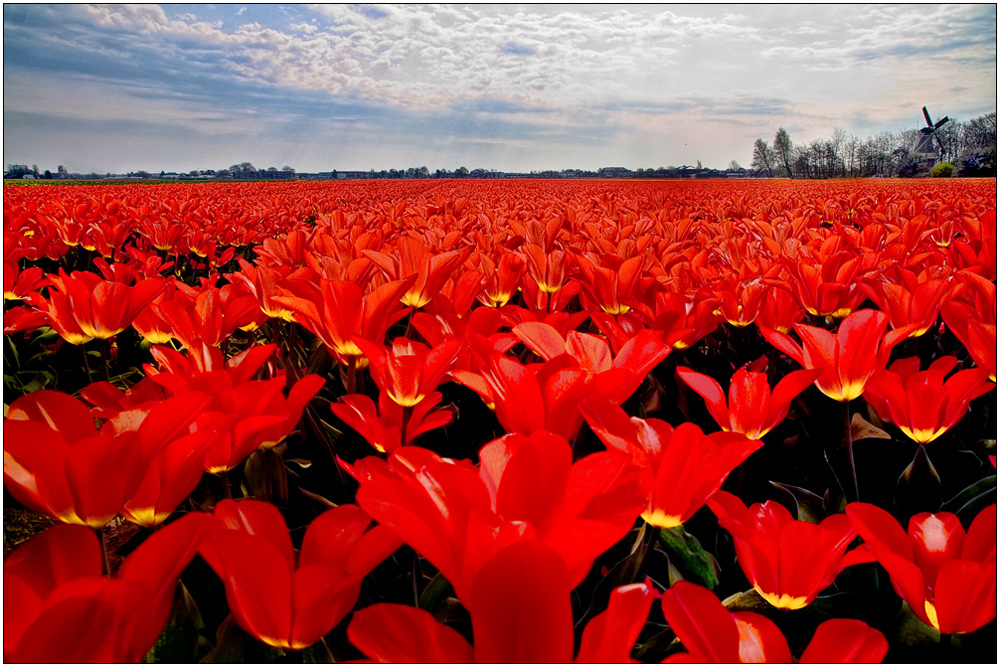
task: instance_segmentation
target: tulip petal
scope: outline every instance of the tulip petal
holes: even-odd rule
[[[888,651],[888,642],[882,633],[872,628],[862,621],[853,619],[831,619],[820,624],[809,644],[799,659],[799,663],[881,663]]]
[[[619,587],[612,591],[606,610],[591,619],[584,630],[575,663],[629,663],[632,649],[645,624],[656,593],[655,589],[646,582]]]
[[[573,625],[568,574],[562,558],[546,545],[532,539],[510,545],[482,567],[472,584],[471,616],[473,625],[476,662],[510,663],[521,662],[571,662],[573,655]]]
[[[695,659],[707,662],[737,663],[740,656],[740,632],[731,615],[713,593],[707,589],[686,581],[680,581],[663,593],[661,604],[664,615],[670,628]]]
[[[437,622],[430,613],[422,609],[391,603],[380,603],[355,612],[347,630],[348,640],[371,659],[383,663],[472,663],[474,659],[473,649],[459,632]]]

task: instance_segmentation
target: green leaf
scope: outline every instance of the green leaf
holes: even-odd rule
[[[443,575],[439,571],[433,578],[424,589],[419,598],[418,604],[420,608],[428,611],[433,612],[441,600],[451,589],[451,585]]]
[[[693,581],[713,590],[719,583],[720,568],[715,558],[703,548],[697,538],[686,532],[682,526],[669,529],[662,529],[659,536],[661,544],[670,558],[670,563],[675,566],[685,579]]]
[[[262,449],[258,448],[248,458],[245,463],[244,472],[251,496],[259,500],[270,502],[280,507],[286,507],[288,503],[287,471],[281,456],[271,449]]]
[[[318,494],[309,491],[300,487],[299,491],[308,498],[326,506],[328,508],[333,508],[338,506],[337,504]]]
[[[205,626],[196,604],[184,585],[180,583],[177,588],[170,616],[162,633],[143,659],[143,663],[191,663],[208,654],[211,648],[211,644],[199,633]]]
[[[832,481],[831,485],[824,494],[823,507],[827,515],[830,515],[844,512],[847,502],[843,487],[833,468],[826,451],[824,451],[824,461],[830,475]]]
[[[771,481],[771,485],[785,493],[795,504],[797,509],[797,520],[818,523],[828,515],[824,507],[824,500],[818,495],[808,490],[803,488]]]
[[[940,640],[940,635],[939,631],[929,626],[919,619],[908,604],[904,601],[900,612],[893,624],[888,637],[890,644],[899,644],[910,647],[937,647]]]
[[[925,447],[920,444],[912,461],[899,477],[892,506],[892,513],[898,517],[908,517],[920,512],[938,512],[941,508],[941,479],[936,469],[929,458]]]
[[[854,413],[850,426],[851,437],[854,442],[864,439],[873,438],[891,440],[892,438],[887,432],[865,420],[858,412]]]
[[[681,646],[674,633],[671,629],[666,628],[651,637],[636,649],[635,659],[641,663],[645,663],[661,661],[666,655],[672,645]]]
[[[941,509],[959,515],[959,519],[967,525],[966,519],[970,519],[985,507],[996,502],[997,490],[997,475],[992,475],[976,482],[962,490],[954,497],[943,504]]]
[[[756,590],[752,589],[751,590],[734,594],[721,602],[730,612],[745,611],[752,611],[757,613],[766,614],[770,613],[774,609]]]
[[[305,664],[334,664],[336,660],[326,644],[325,639],[321,638],[318,642],[303,650],[301,654],[301,661]]]
[[[211,652],[201,659],[200,663],[274,663],[283,661],[286,656],[284,651],[265,644],[250,636],[237,625],[230,614],[221,623],[216,634],[216,645]]]

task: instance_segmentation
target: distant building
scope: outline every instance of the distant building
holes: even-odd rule
[[[603,167],[598,170],[598,176],[602,178],[627,178],[633,175],[632,171],[623,167]]]

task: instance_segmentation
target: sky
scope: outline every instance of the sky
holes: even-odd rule
[[[922,126],[925,104],[935,120],[943,116],[964,121],[997,110],[997,17],[995,4],[790,5],[786,4],[607,5],[551,4],[276,5],[272,4],[124,5],[4,4],[4,164],[37,164],[42,170],[64,165],[70,172],[186,171],[225,168],[248,160],[258,168],[291,166],[299,171],[480,168],[516,171],[617,166],[633,169],[688,165],[725,168],[732,160],[749,167],[754,139],[771,140],[783,126],[796,144],[830,137],[836,127],[861,137]]]

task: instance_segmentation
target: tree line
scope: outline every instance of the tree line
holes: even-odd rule
[[[931,144],[936,152],[932,160],[914,150],[920,136],[920,130],[908,129],[895,132],[886,131],[866,138],[857,137],[837,127],[830,137],[795,145],[786,129],[780,127],[771,142],[758,138],[754,143],[751,167],[758,175],[768,177],[811,178],[914,176],[927,172],[931,164],[945,162],[954,165],[958,174],[965,176],[996,176],[997,138],[997,115],[994,111],[966,122],[949,121],[935,131]]]

